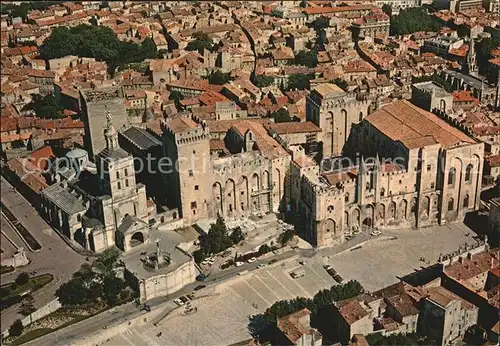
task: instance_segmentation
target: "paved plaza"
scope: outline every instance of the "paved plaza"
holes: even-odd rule
[[[219,286],[215,295],[193,301],[192,305],[197,308],[197,312],[188,316],[183,315],[184,308],[178,308],[156,326],[149,324],[131,329],[126,333],[114,337],[105,345],[226,345],[250,338],[248,330],[248,317],[261,312],[278,300],[289,299],[299,296],[311,297],[319,290],[336,284],[322,266],[327,263],[331,264],[345,280],[355,279],[361,282],[367,290],[373,291],[398,281],[398,277],[410,273],[426,264],[418,260],[422,257],[434,264],[440,254],[453,251],[466,242],[472,244],[475,240],[471,237],[475,234],[463,224],[415,230],[406,230],[384,231],[382,235],[362,244],[360,248],[348,250],[348,246],[342,246],[339,254],[334,248],[319,250],[312,258],[296,256],[270,266],[251,271]],[[302,267],[306,274],[302,277],[294,280],[289,273]],[[155,336],[161,331],[161,336]]]
[[[356,279],[369,291],[374,291],[394,283],[398,282],[398,278],[411,273],[423,266],[430,265],[419,260],[422,257],[431,264],[437,263],[440,253],[446,254],[456,250],[465,243],[472,244],[476,241],[472,238],[475,233],[462,223],[446,226],[439,226],[414,230],[384,231],[380,240],[363,243],[362,248],[345,251],[339,254],[325,258],[325,262],[329,263],[345,280]],[[398,237],[394,240],[390,240],[390,237]]]

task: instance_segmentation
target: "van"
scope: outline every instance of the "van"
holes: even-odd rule
[[[305,271],[303,269],[299,269],[297,270],[296,270],[290,274],[292,278],[296,279],[304,276],[305,275]]]

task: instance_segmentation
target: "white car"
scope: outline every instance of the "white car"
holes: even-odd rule
[[[209,263],[210,262],[206,259],[202,261],[201,264],[204,265],[208,265]]]
[[[376,230],[372,231],[370,234],[373,236],[377,236],[381,234],[383,232]]]
[[[236,267],[239,267],[243,265],[245,263],[243,262],[237,261],[235,264]]]
[[[247,260],[249,261],[246,262],[251,263],[252,263],[256,261],[256,258],[254,257],[251,258]]]
[[[266,266],[266,264],[264,263],[260,263],[259,265],[258,263],[258,268],[261,268]]]
[[[179,299],[174,299],[173,301],[176,305],[180,306],[184,305],[184,302]]]

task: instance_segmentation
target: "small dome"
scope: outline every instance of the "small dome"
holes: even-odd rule
[[[65,155],[67,158],[74,159],[82,158],[88,156],[88,154],[84,149],[78,148],[76,148],[66,153]]]

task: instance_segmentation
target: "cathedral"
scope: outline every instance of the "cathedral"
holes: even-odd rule
[[[75,155],[72,151],[65,156],[69,159],[69,165],[57,169],[54,173],[56,182],[43,191],[41,208],[47,219],[68,238],[78,242],[85,248],[92,251],[100,252],[115,245],[124,252],[135,246],[149,241],[149,228],[148,224],[149,214],[145,186],[136,181],[133,157],[118,145],[118,133],[113,125],[111,115],[108,110],[106,127],[104,131],[105,143],[105,148],[96,155],[96,161],[95,172],[91,172],[82,165],[85,160],[72,161]],[[74,172],[68,176],[68,171]]]

